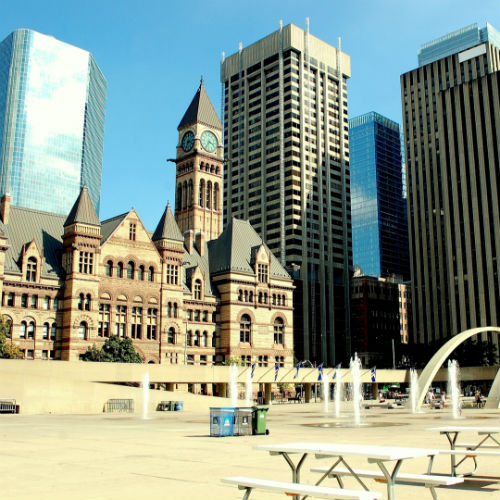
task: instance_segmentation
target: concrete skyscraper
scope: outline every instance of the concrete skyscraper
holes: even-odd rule
[[[96,210],[99,210],[101,181],[106,87],[105,78],[90,53],[46,35],[27,29],[17,29],[0,43],[0,195],[10,194],[12,204],[28,208],[64,214],[68,213],[81,189],[85,185]]]
[[[361,268],[365,275],[380,277],[397,276],[405,280],[409,279],[408,233],[406,200],[403,196],[401,141],[399,125],[391,120],[375,112],[370,112],[354,118],[350,119],[350,159],[353,251],[353,264]]]
[[[401,82],[407,172],[414,341],[429,342],[449,337],[472,327],[499,325],[500,301],[500,158],[500,33],[489,25],[484,28],[472,25],[423,45],[419,53],[419,67],[402,75]]]
[[[223,102],[224,151],[226,160],[224,174],[224,225],[234,217],[248,219],[270,248],[295,278],[294,344],[296,358],[331,365],[350,356],[349,301],[349,276],[352,269],[352,247],[350,222],[349,157],[347,91],[346,81],[350,76],[350,59],[348,55],[294,25],[288,25],[225,59],[220,63],[224,97]]]

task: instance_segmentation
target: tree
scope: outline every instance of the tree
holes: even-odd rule
[[[0,358],[7,359],[21,359],[23,355],[20,349],[9,341],[11,338],[11,321],[6,315],[0,315]]]
[[[136,351],[130,338],[126,338],[120,339],[117,335],[112,335],[107,339],[102,347],[98,348],[95,344],[89,348],[82,358],[84,361],[107,362],[136,363],[143,363],[144,361],[140,354]]]

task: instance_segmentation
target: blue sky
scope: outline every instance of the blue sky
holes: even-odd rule
[[[2,8],[0,19],[0,40],[17,28],[30,28],[90,51],[106,76],[108,87],[100,218],[105,219],[135,208],[148,229],[154,229],[168,200],[173,204],[175,175],[173,164],[165,160],[174,157],[177,140],[177,126],[198,87],[201,74],[216,110],[220,112],[221,85],[219,79],[219,65],[222,51],[229,55],[237,51],[239,42],[246,46],[278,29],[280,20],[305,28],[305,18],[310,17],[310,33],[333,45],[342,37],[342,50],[351,56],[352,76],[348,84],[349,113],[351,117],[373,110],[401,123],[399,74],[417,66],[417,51],[422,44],[447,33],[476,22],[482,27],[487,21],[500,30],[500,10],[498,0],[352,0],[341,2],[330,0],[257,0],[242,2],[219,0],[202,1],[142,0],[87,0],[83,1],[21,0]]]

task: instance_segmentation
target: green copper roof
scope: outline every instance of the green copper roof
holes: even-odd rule
[[[172,212],[168,203],[166,208],[152,236],[152,241],[156,241],[162,239],[167,239],[179,241],[184,241],[183,235],[182,235]]]
[[[215,129],[222,130],[222,125],[209,97],[205,90],[202,81],[192,101],[178,126],[178,130],[196,123],[202,123]]]
[[[207,243],[208,244],[210,263],[210,270],[212,274],[230,271],[241,272],[251,274],[255,274],[254,263],[254,252],[263,244],[267,251],[271,256],[271,277],[290,279],[290,276],[259,236],[248,221],[239,219],[233,218],[218,238]]]
[[[79,196],[72,208],[64,224],[65,227],[75,223],[81,223],[99,226],[100,222],[97,216],[95,209],[91,200],[86,186],[84,186],[81,191]]]

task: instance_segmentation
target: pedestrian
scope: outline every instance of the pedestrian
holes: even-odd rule
[[[446,405],[446,393],[444,392],[442,392],[441,397],[441,408],[444,409]]]

